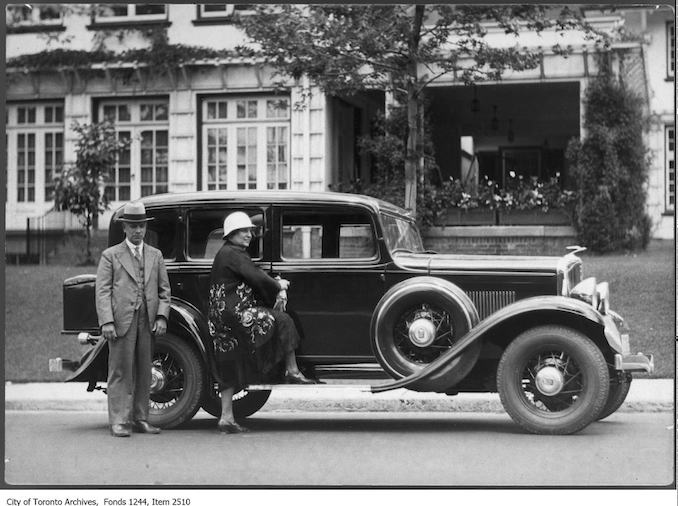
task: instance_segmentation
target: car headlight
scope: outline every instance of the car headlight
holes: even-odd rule
[[[602,314],[606,314],[610,313],[609,286],[607,282],[596,283],[596,280],[593,276],[582,281],[575,286],[570,293],[571,297],[581,300],[589,304],[596,309]]]
[[[597,309],[599,300],[598,295],[596,279],[593,277],[589,277],[579,283],[571,290],[570,295],[572,297],[583,301],[591,305]]]
[[[598,309],[601,314],[606,314],[610,313],[609,287],[608,282],[602,282],[596,285],[596,289],[598,296]]]

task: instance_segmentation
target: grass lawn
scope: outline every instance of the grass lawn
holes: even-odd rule
[[[676,306],[676,285],[675,281],[676,259],[673,241],[652,241],[644,253],[612,254],[597,256],[584,253],[582,257],[584,268],[584,277],[594,276],[599,281],[607,281],[610,285],[611,308],[624,318],[630,330],[631,352],[652,353],[655,357],[655,377],[672,378],[675,373]]]
[[[619,254],[600,256],[583,254],[584,276],[594,276],[600,281],[608,281],[610,285],[612,308],[624,317],[631,330],[632,352],[654,353],[657,366],[654,377],[673,378],[675,369],[675,254],[673,241],[656,241],[644,252],[636,254]],[[62,282],[65,278],[79,274],[95,272],[95,267],[33,266],[6,266],[5,349],[5,379],[11,381],[59,381],[67,374],[48,373],[48,359],[55,357],[78,359],[84,350],[72,336],[62,336]]]
[[[48,359],[57,357],[79,359],[86,348],[78,344],[74,336],[62,336],[60,332],[62,328],[62,283],[64,279],[80,274],[97,272],[95,267],[35,266],[7,266],[5,272],[6,281],[5,296],[5,380],[14,381],[57,381],[65,378],[67,373],[56,374],[48,372]]]

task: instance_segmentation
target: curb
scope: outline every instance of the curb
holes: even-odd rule
[[[274,390],[261,412],[317,411],[326,412],[446,412],[505,413],[497,393],[463,393],[453,396],[442,394],[415,392],[403,389],[376,394],[344,388],[320,388],[305,387],[301,389],[286,389]],[[43,410],[66,411],[107,411],[107,398],[102,392],[86,392],[84,384],[72,383],[14,384],[8,382],[5,386],[5,411],[36,411]],[[635,380],[626,400],[619,412],[665,412],[674,410],[675,391],[674,380]]]

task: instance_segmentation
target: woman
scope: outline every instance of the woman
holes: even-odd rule
[[[218,424],[219,432],[236,433],[249,431],[235,421],[232,408],[232,397],[236,389],[241,389],[250,383],[275,381],[279,378],[280,368],[284,364],[284,379],[285,383],[312,384],[317,382],[306,378],[299,370],[294,350],[298,347],[300,339],[291,317],[284,312],[271,309],[279,293],[289,287],[289,281],[271,277],[253,263],[246,250],[252,239],[252,230],[255,226],[246,213],[238,211],[230,214],[225,218],[223,228],[224,244],[214,259],[210,279],[208,326],[213,342],[219,376],[219,385],[221,393],[222,412]]]

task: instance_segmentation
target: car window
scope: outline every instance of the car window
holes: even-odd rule
[[[348,209],[330,209],[324,210],[316,209],[312,210],[282,210],[282,257],[286,259],[314,259],[337,258],[351,259],[374,258],[377,252],[376,242],[372,224],[368,213],[362,210]]]
[[[188,259],[213,259],[223,244],[223,222],[225,217],[232,212],[238,210],[246,212],[257,227],[254,232],[254,236],[248,251],[253,260],[261,258],[263,247],[262,229],[264,222],[263,210],[259,209],[211,209],[207,210],[194,210],[188,212]]]
[[[178,214],[176,210],[150,210],[148,214],[155,219],[147,222],[147,230],[145,238],[145,242],[157,248],[162,252],[164,259],[173,261],[176,257],[176,231],[178,220]]]
[[[414,252],[424,252],[423,242],[416,226],[413,222],[387,214],[382,213],[381,218],[384,234],[384,238],[388,248],[392,251],[399,250]]]

